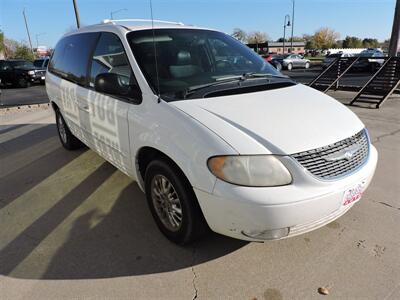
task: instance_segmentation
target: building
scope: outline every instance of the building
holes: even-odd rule
[[[50,55],[50,49],[46,46],[38,46],[36,50],[36,54],[40,57],[45,57]]]
[[[293,42],[293,50],[291,47],[290,49],[291,45],[290,41],[286,42],[285,43],[285,49],[283,52],[283,42],[268,42],[268,49],[269,53],[275,53],[280,54],[287,53],[304,54],[305,52],[305,42]]]
[[[251,48],[258,53],[262,54],[273,53],[279,54],[288,53],[304,54],[305,52],[305,42],[293,42],[293,49],[290,48],[291,44],[289,40],[288,42],[285,42],[285,51],[283,51],[283,42],[267,42],[255,44],[247,44],[247,46]]]

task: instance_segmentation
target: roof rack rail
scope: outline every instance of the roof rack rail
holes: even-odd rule
[[[179,25],[183,26],[185,24],[181,22],[164,21],[162,20],[140,19],[122,19],[114,20],[106,19],[102,21],[102,24],[109,24],[120,25],[117,23],[130,23],[128,22],[137,23],[151,23],[168,24]]]

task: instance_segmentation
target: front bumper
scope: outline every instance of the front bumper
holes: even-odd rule
[[[364,189],[369,185],[375,171],[378,155],[376,149],[371,145],[368,159],[362,167],[350,175],[339,180],[327,182],[314,178],[304,170],[299,171],[298,174],[294,174],[294,181],[291,185],[276,187],[261,188],[237,186],[217,180],[212,194],[200,190],[194,189],[205,218],[211,229],[218,233],[243,240],[256,241],[261,240],[246,236],[241,232],[273,230],[290,227],[288,237],[298,235],[321,227],[338,218],[350,209],[354,204],[343,206],[343,198],[345,191],[361,182],[365,182]]]
[[[37,73],[30,75],[28,75],[31,82],[44,82],[45,80],[45,73],[39,72],[41,73]]]

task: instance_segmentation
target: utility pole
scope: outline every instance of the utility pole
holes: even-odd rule
[[[400,51],[399,46],[400,22],[400,0],[397,0],[395,10],[393,24],[391,37],[390,41],[389,52],[389,56],[397,56],[398,52]]]
[[[78,30],[80,27],[80,20],[79,13],[77,5],[76,0],[73,0],[73,3],[75,14],[77,26]]]
[[[292,0],[292,12],[291,27],[291,51],[293,51],[293,39],[294,23],[294,14],[295,4],[295,0]]]
[[[25,13],[25,8],[23,9],[23,13],[26,29],[29,41],[30,47],[32,54],[34,54],[32,44],[29,30],[27,21]]]

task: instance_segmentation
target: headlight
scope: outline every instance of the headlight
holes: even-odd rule
[[[35,72],[31,70],[32,71],[28,71],[28,74],[31,75],[35,75]]]
[[[208,160],[208,167],[213,174],[220,179],[233,184],[246,186],[261,187],[286,185],[291,183],[292,179],[291,175],[285,166],[281,163],[279,159],[272,155],[265,155],[243,156],[238,155],[236,156],[219,156],[213,157]]]

